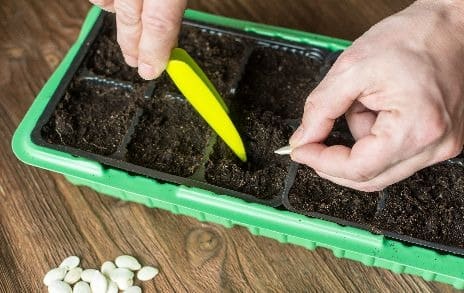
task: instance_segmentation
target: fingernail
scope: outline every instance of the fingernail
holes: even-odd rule
[[[294,147],[298,146],[299,142],[301,139],[303,135],[304,131],[304,129],[302,125],[300,125],[294,133],[289,140],[290,147],[291,145],[294,149]]]
[[[125,61],[129,66],[134,68],[137,67],[138,63],[138,61],[135,57],[127,55],[124,55],[124,59]]]
[[[154,67],[145,63],[141,63],[138,68],[138,72],[142,78],[143,78],[147,80],[151,80],[155,78],[156,74]]]
[[[295,162],[298,163],[302,163],[302,161],[300,157],[300,152],[298,148],[294,148],[294,150],[293,148],[290,154],[290,159]]]

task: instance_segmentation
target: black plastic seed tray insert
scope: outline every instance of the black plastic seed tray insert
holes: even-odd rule
[[[339,224],[361,228],[379,234],[406,242],[464,256],[464,162],[460,159],[452,159],[419,171],[412,176],[377,193],[365,193],[338,186],[317,176],[313,170],[307,167],[294,164],[289,174],[288,184],[285,189],[283,203],[288,210],[313,217],[331,221]]]
[[[75,59],[39,120],[32,134],[34,143],[74,155],[91,159],[110,167],[172,183],[198,187],[220,194],[224,194],[272,206],[280,205],[290,162],[288,158],[277,157],[266,161],[271,167],[252,165],[261,159],[260,154],[253,158],[253,150],[260,145],[251,143],[247,146],[251,151],[251,164],[242,165],[222,147],[222,142],[193,111],[166,76],[152,82],[146,82],[136,77],[136,70],[125,65],[119,51],[105,51],[110,43],[116,41],[101,33],[113,29],[112,16],[102,14]],[[282,90],[294,88],[300,92],[299,100],[292,101],[293,105],[300,103],[301,107],[308,92],[314,88],[324,74],[325,58],[330,54],[324,49],[270,39],[251,34],[185,21],[183,25],[183,32],[191,32],[180,36],[180,42],[197,60],[216,85],[230,107],[233,119],[238,122],[239,131],[244,131],[245,141],[248,136],[258,135],[257,139],[267,140],[267,154],[285,143],[292,131],[287,122],[296,116],[284,103],[285,99],[279,100]],[[271,91],[247,100],[256,90],[248,80],[263,81],[263,77],[259,76],[260,71],[276,78],[289,75],[289,69],[278,60],[286,58],[303,66],[296,66],[297,73],[311,82],[305,87],[302,79],[283,79],[270,87]],[[185,127],[189,131],[182,133],[184,140],[170,142],[169,135],[160,131],[148,138],[146,129],[154,125],[170,127]],[[195,47],[195,41],[205,36],[224,36],[233,43],[232,49],[223,57],[216,43],[200,40],[201,48]],[[159,151],[158,156],[143,158],[163,143],[163,137],[172,144],[166,148],[184,148],[192,152],[194,156]],[[276,169],[280,178],[271,190],[267,184],[258,184],[258,188],[248,188],[248,180],[255,180],[259,183],[265,174]],[[178,112],[176,117],[182,124],[176,125],[165,116],[152,114],[158,111],[175,111],[179,109],[190,115],[187,119]],[[258,124],[265,128],[262,134],[247,123],[251,117],[258,117]],[[236,174],[241,185],[230,187],[224,177]],[[219,184],[212,183],[210,170],[217,172],[229,172],[215,179]],[[177,159],[181,159],[175,174],[163,168],[173,166]],[[277,130],[266,131],[265,125],[270,121],[279,126]],[[241,111],[237,103],[246,103],[247,111]],[[86,113],[86,119],[75,117],[74,113]],[[188,39],[192,32],[198,36],[192,40]],[[222,164],[218,171],[214,169],[215,164]],[[262,70],[256,70],[255,66],[263,66]],[[273,196],[265,197],[268,190]],[[311,72],[305,72],[303,67],[309,68]],[[273,99],[272,104],[265,99]],[[133,153],[141,154],[138,158]],[[195,136],[203,138],[195,140]]]

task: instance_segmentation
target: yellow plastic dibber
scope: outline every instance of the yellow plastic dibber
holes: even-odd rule
[[[180,48],[175,48],[172,52],[166,70],[169,75],[180,91],[203,118],[210,126],[224,141],[239,158],[244,162],[246,161],[246,152],[241,138],[238,132],[228,114],[229,110],[214,86],[202,70],[186,51]]]

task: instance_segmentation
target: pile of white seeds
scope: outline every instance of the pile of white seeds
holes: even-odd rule
[[[137,271],[136,275],[138,280],[143,281],[147,281],[153,279],[159,272],[157,268],[150,266],[146,266],[142,267],[138,260],[131,256],[127,255],[121,255],[115,259],[115,262],[107,261],[103,263],[100,270],[94,269],[83,269],[79,267],[80,261],[79,257],[75,256],[71,256],[63,260],[59,267],[51,270],[44,276],[43,282],[48,288],[48,293],[116,293],[120,291],[128,293],[141,293],[142,291],[139,286],[134,285],[134,272]]]

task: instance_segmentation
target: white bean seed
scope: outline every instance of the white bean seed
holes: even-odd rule
[[[96,272],[95,272],[91,282],[90,285],[91,288],[93,293],[106,293],[108,286],[108,281],[104,275],[100,272],[98,271]]]
[[[87,269],[83,271],[81,275],[82,280],[89,283],[92,281],[94,274],[98,271],[95,269]]]
[[[80,261],[79,257],[75,256],[70,256],[68,257],[62,261],[62,262],[59,266],[60,268],[64,268],[68,270],[69,270],[78,266],[80,262]]]
[[[116,268],[115,264],[111,261],[107,261],[103,263],[101,267],[101,271],[105,276],[109,277],[110,274],[112,270],[114,270]]]
[[[126,268],[132,270],[138,270],[142,267],[141,266],[137,259],[136,260],[133,256],[127,255],[121,255],[115,259],[115,263],[118,268]]]
[[[116,283],[112,281],[109,281],[109,283],[108,288],[106,293],[118,293],[118,287]]]
[[[72,290],[70,285],[62,281],[56,280],[52,282],[51,282],[49,286],[48,287],[48,292],[51,293],[72,293]]]
[[[119,289],[124,290],[133,285],[133,281],[134,273],[128,269],[124,268],[117,268],[110,272],[110,279],[116,283],[118,285]]]
[[[64,280],[66,283],[73,284],[77,282],[81,279],[81,275],[83,271],[82,268],[78,267],[76,267],[71,269],[67,272],[67,273],[64,278]]]
[[[80,281],[75,284],[72,292],[75,293],[92,293],[91,290],[90,286],[87,282],[81,281]]]
[[[147,281],[153,279],[159,272],[160,271],[156,268],[151,266],[144,266],[139,270],[137,274],[137,278],[142,281]]]
[[[120,290],[124,290],[133,285],[134,284],[133,279],[128,279],[130,280],[122,280],[118,282],[116,282],[117,285]]]
[[[45,274],[43,281],[44,284],[48,286],[54,281],[58,281],[57,280],[61,281],[65,277],[67,270],[66,268],[54,268]]]
[[[125,290],[122,292],[127,293],[141,293],[142,291],[140,287],[138,286],[132,286],[130,287],[129,287]]]

